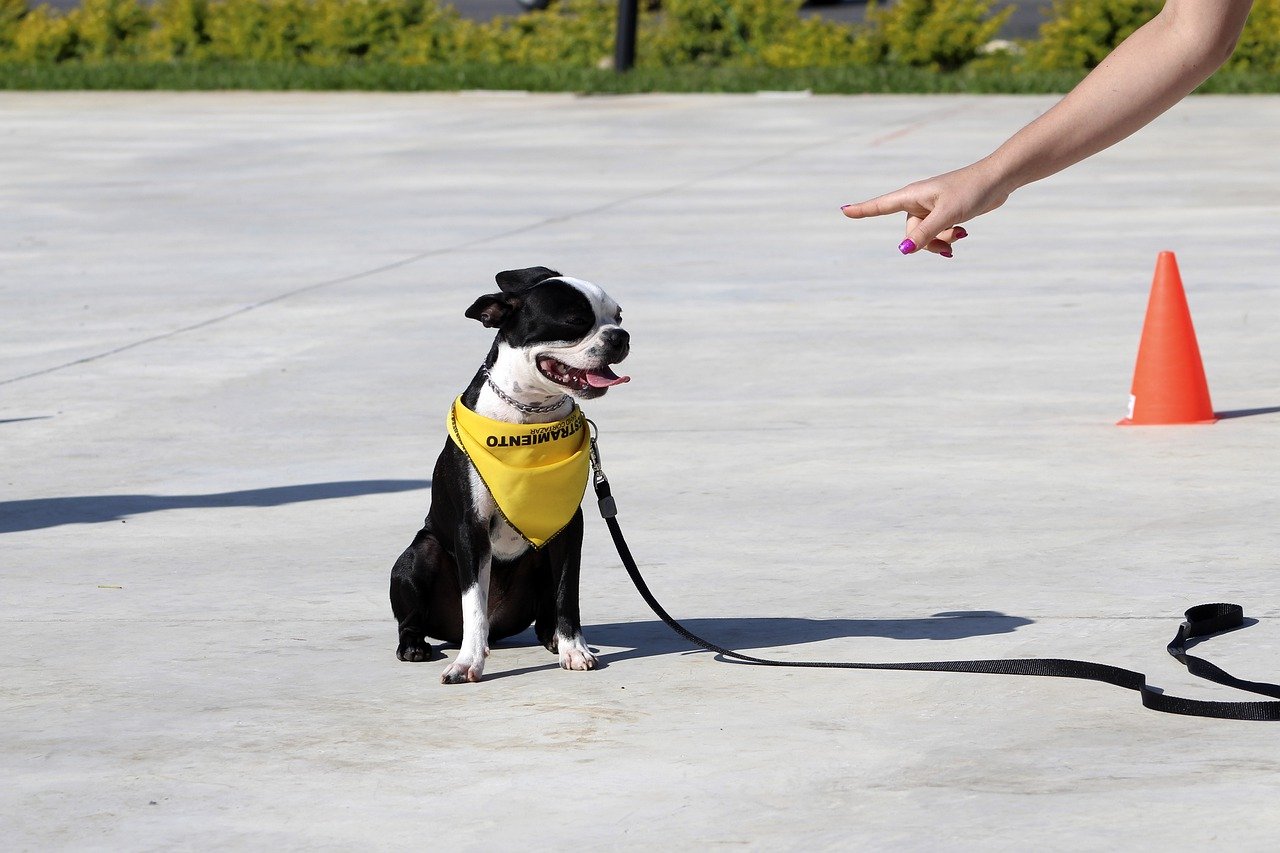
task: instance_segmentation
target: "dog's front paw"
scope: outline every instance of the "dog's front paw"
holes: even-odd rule
[[[565,670],[584,671],[595,669],[597,665],[597,659],[588,648],[580,635],[570,638],[558,637],[557,642],[560,667]]]
[[[483,661],[472,663],[460,660],[449,665],[443,672],[441,678],[441,683],[448,684],[476,683],[481,681],[483,670]]]
[[[396,655],[399,660],[409,662],[422,662],[431,660],[433,656],[431,645],[424,640],[402,640],[397,649]]]

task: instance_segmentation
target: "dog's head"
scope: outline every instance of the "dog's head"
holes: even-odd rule
[[[629,381],[629,377],[617,375],[610,366],[622,361],[629,352],[629,333],[621,328],[621,311],[617,303],[595,284],[563,275],[542,266],[501,272],[495,277],[501,292],[480,296],[466,312],[466,316],[498,331],[499,360],[506,368],[521,373],[516,379],[540,390],[588,399],[602,396],[609,387]]]

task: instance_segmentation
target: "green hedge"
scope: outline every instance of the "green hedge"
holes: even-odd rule
[[[550,74],[607,69],[612,55],[617,0],[555,0],[548,10],[482,22],[468,21],[437,0],[154,0],[83,0],[81,7],[61,13],[20,0],[0,0],[0,86],[18,86],[40,77],[36,69],[77,66],[118,69],[131,63],[158,75],[165,66],[195,66],[259,68],[340,68],[353,75],[360,68],[407,69],[395,79],[408,80],[425,68],[542,69]],[[992,42],[1010,10],[993,15],[993,0],[900,0],[879,8],[872,0],[863,25],[848,25],[800,15],[801,0],[650,0],[641,13],[637,70],[652,74],[667,68],[753,70],[828,69],[827,79],[837,79],[839,70],[894,68],[968,74],[970,79],[1056,73],[1061,80],[1093,67],[1115,45],[1160,9],[1161,0],[1053,0],[1052,14],[1035,41],[1012,45]],[[1280,72],[1280,0],[1259,0],[1229,69],[1261,79]]]

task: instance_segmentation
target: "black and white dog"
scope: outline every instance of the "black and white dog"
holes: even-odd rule
[[[578,598],[583,519],[576,502],[566,525],[537,548],[509,522],[468,455],[451,436],[435,464],[430,509],[422,528],[391,569],[390,597],[399,632],[398,658],[403,661],[427,661],[433,656],[426,635],[460,645],[458,657],[443,670],[442,683],[480,682],[490,641],[512,636],[534,624],[538,640],[558,656],[562,669],[592,670],[597,662],[582,637]],[[501,291],[479,297],[464,315],[498,331],[484,364],[457,402],[471,413],[511,424],[548,424],[579,416],[573,399],[597,399],[611,386],[628,381],[610,369],[629,353],[629,334],[621,328],[621,308],[600,287],[541,267],[501,272],[495,277]]]

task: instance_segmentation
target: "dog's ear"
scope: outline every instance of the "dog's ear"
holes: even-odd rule
[[[540,283],[552,278],[559,277],[560,273],[545,267],[540,266],[529,268],[499,272],[495,277],[500,289],[505,293],[518,294],[528,290]]]
[[[497,328],[502,326],[517,313],[522,304],[522,300],[518,297],[504,293],[486,294],[477,299],[465,313],[466,318],[478,320],[487,328]]]

